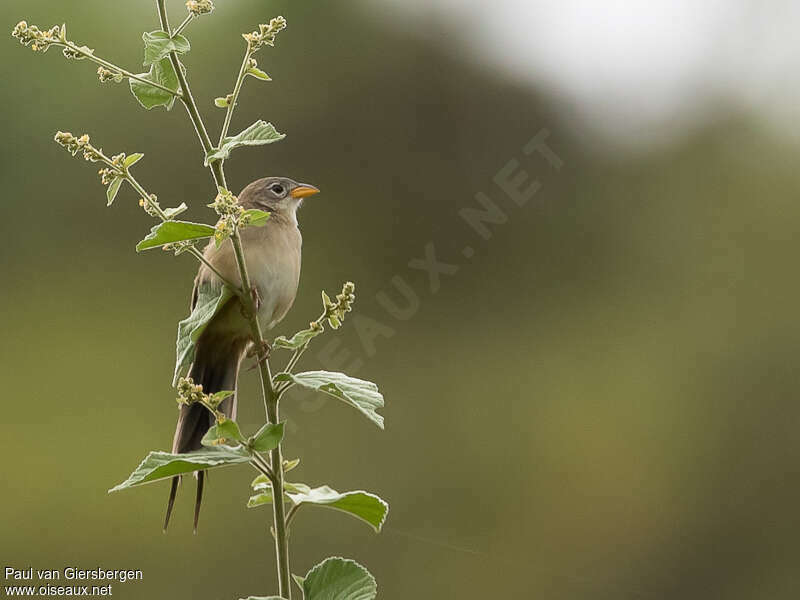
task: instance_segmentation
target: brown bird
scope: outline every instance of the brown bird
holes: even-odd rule
[[[257,298],[258,318],[264,330],[270,329],[286,315],[295,298],[300,275],[302,238],[298,226],[296,213],[304,198],[319,192],[316,187],[283,177],[267,177],[249,184],[239,195],[239,203],[246,209],[256,208],[270,212],[271,216],[263,227],[248,227],[240,231],[250,280]],[[240,365],[253,344],[250,327],[238,298],[232,298],[210,321],[197,342],[195,358],[188,375],[209,394],[224,390],[236,390]],[[214,416],[201,404],[181,405],[172,448],[172,453],[185,453],[200,449],[202,438],[214,423]],[[242,285],[232,243],[228,240],[218,248],[212,239],[204,250],[204,257],[230,282]],[[195,279],[191,305],[192,310],[197,300],[197,292],[201,284],[224,285],[219,277],[205,265],[201,265]],[[204,471],[198,471],[194,523],[196,533],[204,483]],[[237,399],[235,394],[223,401],[218,409],[230,418],[236,419]],[[180,477],[173,478],[164,525],[165,531],[169,522]]]

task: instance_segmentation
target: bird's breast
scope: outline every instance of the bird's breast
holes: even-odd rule
[[[252,243],[249,248],[245,248],[251,282],[257,288],[260,297],[259,318],[264,328],[269,329],[284,317],[292,305],[296,295],[299,282],[301,261],[301,240],[299,232],[294,226],[292,231],[282,231],[280,235],[268,236],[259,243]]]

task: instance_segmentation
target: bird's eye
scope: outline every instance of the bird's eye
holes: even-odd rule
[[[280,195],[284,193],[284,187],[279,184],[273,184],[270,189],[275,193],[275,194]]]

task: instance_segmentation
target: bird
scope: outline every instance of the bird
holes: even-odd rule
[[[247,227],[239,230],[253,295],[256,299],[257,315],[263,330],[270,329],[283,319],[294,302],[300,279],[302,237],[298,226],[297,213],[305,198],[319,192],[316,186],[297,182],[287,177],[266,177],[250,183],[239,193],[238,202],[245,209],[258,209],[269,212],[270,216],[263,227]],[[255,345],[244,306],[238,297],[234,296],[213,317],[197,341],[194,360],[188,374],[208,395],[228,389],[235,392],[220,404],[219,409],[228,418],[235,419],[237,410],[236,392],[240,367],[244,358]],[[190,308],[194,309],[200,285],[221,286],[225,284],[219,275],[241,288],[241,279],[232,242],[228,240],[218,247],[213,238],[204,249],[203,256],[213,269],[202,262],[195,278]],[[181,405],[172,447],[172,453],[186,453],[202,448],[201,441],[216,419],[201,403]],[[196,471],[197,483],[193,529],[196,534],[203,494],[205,472]],[[172,480],[163,531],[168,528],[180,477],[175,475]]]

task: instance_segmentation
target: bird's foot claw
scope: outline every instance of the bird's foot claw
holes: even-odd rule
[[[262,304],[262,301],[260,293],[257,287],[251,287],[250,294],[253,308],[256,314],[258,313]],[[253,315],[250,311],[246,303],[242,302],[241,305],[241,312],[242,316],[246,319],[250,319]]]
[[[248,357],[252,358],[256,358],[255,362],[246,370],[250,371],[256,368],[260,364],[269,359],[272,347],[265,339],[260,343],[255,344],[248,353]]]
[[[253,286],[250,291],[253,305],[257,313],[259,311],[262,304],[262,300],[261,295],[257,287]]]

